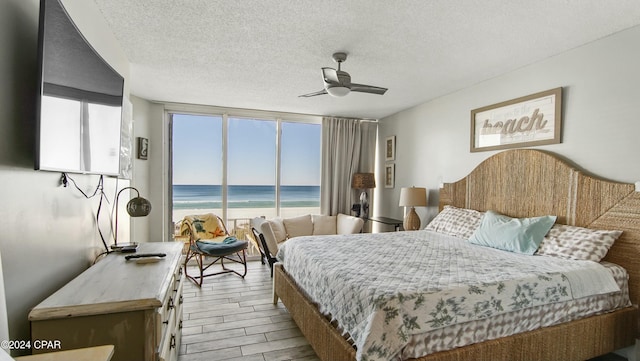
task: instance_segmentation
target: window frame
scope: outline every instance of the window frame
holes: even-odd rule
[[[201,116],[218,116],[222,118],[222,188],[221,192],[222,198],[222,212],[221,217],[227,224],[228,220],[228,135],[229,118],[249,119],[271,121],[276,121],[276,149],[275,206],[277,215],[281,215],[281,152],[282,122],[314,124],[322,126],[322,116],[301,114],[220,107],[199,105],[175,104],[165,104],[165,117],[168,121],[168,200],[168,215],[170,224],[173,224],[173,124],[173,114],[179,114]],[[322,149],[323,145],[321,140],[320,145],[320,158],[319,167],[322,167]]]

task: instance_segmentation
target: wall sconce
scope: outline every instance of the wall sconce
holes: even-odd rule
[[[410,212],[405,216],[403,224],[405,230],[416,230],[420,229],[420,219],[415,210],[415,206],[427,206],[427,195],[426,188],[406,187],[401,189],[399,206],[411,207]]]
[[[368,217],[368,213],[369,207],[367,193],[367,189],[375,188],[375,175],[372,173],[354,173],[352,180],[352,189],[361,189],[362,191],[360,195],[360,212],[357,214],[366,220]],[[352,207],[353,210],[356,207]]]
[[[146,199],[140,196],[139,191],[133,187],[126,187],[117,192],[116,203],[116,215],[114,239],[114,244],[111,246],[112,250],[125,252],[126,251],[135,251],[137,247],[137,243],[133,242],[122,244],[118,244],[118,216],[119,212],[118,210],[119,196],[124,190],[131,189],[137,193],[136,197],[130,199],[126,206],[127,213],[132,217],[140,217],[147,216],[151,210],[151,203]]]

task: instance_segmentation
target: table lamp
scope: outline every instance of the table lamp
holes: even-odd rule
[[[118,208],[119,196],[124,190],[131,189],[137,193],[136,197],[130,199],[126,206],[127,213],[132,217],[140,217],[147,216],[151,210],[151,203],[146,199],[140,196],[139,191],[133,187],[125,187],[118,192],[116,198],[116,218],[115,222],[114,245],[110,246],[114,250],[122,251],[123,249],[127,249],[134,251],[137,246],[137,243],[118,244]]]
[[[354,173],[352,180],[352,189],[361,189],[362,191],[360,195],[360,215],[363,219],[368,217],[368,209],[369,207],[367,193],[367,189],[375,188],[375,175],[372,173]]]
[[[405,216],[403,224],[404,230],[416,230],[420,229],[420,219],[415,210],[415,206],[427,206],[427,195],[426,188],[412,187],[401,188],[399,206],[411,207],[410,212]]]

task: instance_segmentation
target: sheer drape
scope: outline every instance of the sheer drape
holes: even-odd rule
[[[351,206],[355,199],[355,191],[351,187],[351,180],[354,173],[362,172],[373,173],[375,164],[375,146],[377,127],[377,123],[353,119],[333,118],[323,118],[322,131],[322,146],[323,152],[322,156],[321,209],[322,214],[335,215],[339,213],[350,214]]]

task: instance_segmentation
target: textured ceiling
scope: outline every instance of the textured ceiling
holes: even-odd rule
[[[502,1],[456,0],[328,0],[262,0],[242,1],[220,0],[93,0],[107,21],[131,63],[131,91],[134,95],[150,100],[314,114],[372,118],[380,118],[560,53],[630,27],[640,24],[640,2],[636,0],[506,0]],[[336,67],[330,56],[338,50],[349,54],[342,68],[351,74],[353,82],[390,88],[384,96],[352,93],[341,99],[326,95],[302,99],[297,96],[322,89],[321,67]]]

